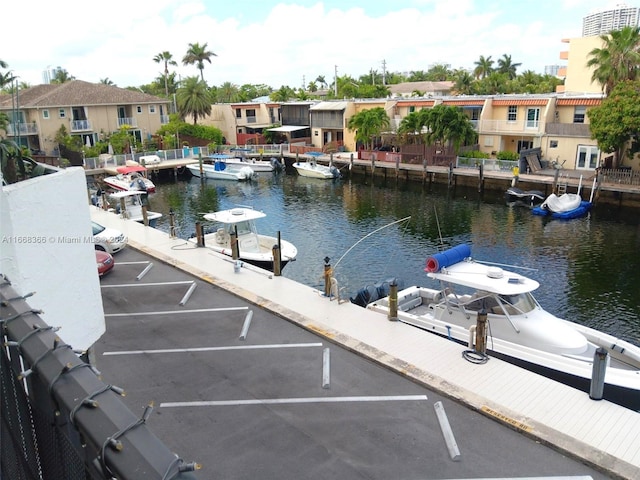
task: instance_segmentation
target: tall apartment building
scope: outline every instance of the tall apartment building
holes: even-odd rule
[[[619,30],[626,26],[636,26],[640,25],[640,8],[636,7],[631,7],[623,4],[619,4],[614,8],[606,10],[602,10],[591,14],[583,18],[583,23],[582,36],[585,37],[606,34],[614,30]]]

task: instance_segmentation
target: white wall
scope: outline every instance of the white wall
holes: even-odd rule
[[[2,187],[0,194],[0,272],[10,280],[14,288],[21,294],[36,293],[27,299],[32,308],[43,310],[42,318],[49,326],[62,327],[57,333],[63,341],[76,349],[87,349],[105,332],[105,325],[99,280],[92,237],[86,179],[83,168],[75,167]]]

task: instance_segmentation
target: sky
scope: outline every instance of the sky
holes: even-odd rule
[[[224,84],[265,84],[277,89],[284,85],[297,88],[323,76],[329,85],[335,76],[350,75],[355,79],[368,73],[426,71],[435,64],[446,64],[453,68],[472,69],[481,55],[496,60],[506,54],[516,63],[522,63],[517,72],[528,70],[543,74],[546,65],[564,65],[558,54],[568,47],[560,40],[581,36],[582,17],[622,2],[603,0],[294,0],[281,1],[257,0],[110,0],[106,2],[89,2],[85,0],[24,0],[3,6],[3,18],[20,20],[3,22],[0,58],[20,81],[33,85],[43,83],[43,72],[60,66],[77,79],[96,83],[107,78],[119,87],[138,86],[150,83],[162,74],[164,67],[152,60],[160,52],[169,51],[180,65],[169,68],[183,78],[200,74],[195,66],[184,66],[181,61],[191,43],[206,44],[208,50],[217,54],[204,67],[204,78],[210,86]],[[627,5],[638,6],[638,0],[626,0]]]

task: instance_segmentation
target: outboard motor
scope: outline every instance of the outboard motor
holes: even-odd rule
[[[341,176],[341,174],[338,168],[332,165],[330,168],[330,172],[332,173],[334,179],[335,178],[340,178]]]
[[[283,167],[282,163],[275,157],[271,157],[270,162],[273,167],[274,167],[274,171],[278,172],[282,171]]]

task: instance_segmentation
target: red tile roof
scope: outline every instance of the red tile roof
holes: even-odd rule
[[[558,106],[599,106],[602,102],[602,98],[560,98],[556,101]]]
[[[530,99],[495,99],[491,102],[493,106],[537,106],[548,105],[549,99],[547,98],[534,98]]]
[[[468,99],[470,100],[443,100],[442,104],[449,106],[483,106],[486,100],[482,99],[472,99],[474,100]]]

